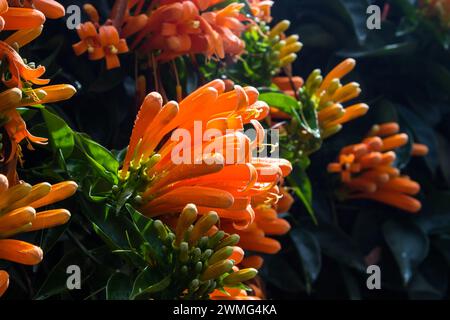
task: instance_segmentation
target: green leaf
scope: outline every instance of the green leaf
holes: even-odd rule
[[[367,31],[368,31],[366,23],[368,16],[366,13],[369,4],[367,0],[339,0],[337,1],[333,0],[341,6],[340,13],[348,22],[352,27],[360,43],[364,42],[367,36]]]
[[[76,133],[75,138],[77,147],[83,152],[84,157],[88,160],[92,167],[99,175],[107,180],[111,184],[117,184],[118,180],[117,171],[118,173],[119,164],[113,155],[106,149],[83,134]]]
[[[112,275],[108,281],[106,289],[106,300],[129,300],[132,288],[132,282],[129,276],[123,273],[118,272]]]
[[[294,168],[294,170],[288,178],[290,185],[293,189],[296,196],[301,200],[315,224],[317,224],[317,219],[314,213],[312,205],[312,190],[311,183],[304,169],[302,169],[297,164]]]
[[[290,236],[296,248],[301,260],[304,273],[306,280],[308,293],[309,291],[310,293],[312,284],[316,281],[321,269],[322,264],[320,244],[314,235],[305,229],[296,228],[290,231]]]
[[[92,157],[94,159],[107,170],[112,173],[117,173],[119,167],[119,163],[111,152],[96,142],[91,139],[86,135],[77,133],[77,136],[83,144],[86,150]]]
[[[357,244],[344,232],[333,225],[324,223],[320,223],[317,227],[312,230],[317,238],[324,253],[342,263],[361,272],[365,272],[365,265],[363,256]]]
[[[382,229],[385,239],[394,256],[399,267],[402,278],[405,285],[409,283],[413,276],[416,269],[425,258],[427,256],[429,249],[429,240],[425,233],[417,226],[408,220],[398,221],[394,220],[390,220],[383,224]]]
[[[66,254],[50,272],[45,281],[36,294],[33,299],[38,300],[43,300],[68,291],[67,284],[68,277],[70,276],[67,272],[67,268],[72,265],[76,265],[80,267],[81,271],[81,280],[82,284],[94,271],[94,266],[79,249],[73,249]]]
[[[46,109],[40,109],[48,130],[51,144],[54,150],[61,149],[64,158],[68,158],[72,154],[74,147],[75,142],[74,137],[74,133],[70,127],[66,123],[63,119],[51,112]]]
[[[145,299],[150,297],[154,294],[162,291],[170,285],[171,281],[171,277],[170,275],[163,277],[155,272],[156,271],[147,266],[137,277],[134,283],[132,292],[130,298],[131,300],[140,299]]]
[[[266,102],[270,106],[275,107],[288,114],[296,118],[299,123],[302,122],[298,113],[298,111],[300,108],[298,101],[294,98],[283,93],[273,92],[269,92],[265,93],[261,93],[258,100]]]

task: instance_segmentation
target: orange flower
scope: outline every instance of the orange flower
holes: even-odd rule
[[[253,87],[242,88],[237,85],[234,90],[225,93],[225,83],[220,80],[215,80],[199,89],[183,100],[179,104],[172,101],[163,106],[161,97],[156,93],[152,93],[147,96],[137,117],[121,173],[124,189],[127,183],[133,183],[138,175],[145,181],[144,186],[139,192],[139,200],[136,205],[143,214],[151,217],[178,213],[189,201],[196,204],[201,215],[213,210],[218,213],[222,221],[221,225],[228,225],[239,230],[251,228],[252,224],[260,222],[262,228],[270,234],[281,234],[288,229],[284,223],[270,217],[256,221],[259,209],[253,206],[255,197],[261,202],[268,201],[275,204],[279,197],[272,191],[284,176],[288,175],[292,169],[290,163],[284,159],[261,158],[253,158],[252,152],[262,140],[263,131],[258,121],[267,115],[268,107],[265,103],[257,101],[258,93]],[[174,163],[173,156],[178,154],[180,141],[163,139],[175,129],[182,130],[194,138],[196,130],[215,129],[216,136],[206,141],[186,141],[182,153],[189,161],[179,164]],[[256,130],[258,139],[251,141],[243,132],[244,124],[252,124]]]
[[[146,26],[137,36],[132,46],[134,48],[139,45],[140,51],[147,53],[154,50],[161,50],[161,54],[156,59],[166,61],[175,57],[189,53],[203,53],[209,56],[217,53],[220,57],[221,43],[218,35],[200,14],[198,9],[192,1],[183,1],[160,6],[150,14]]]
[[[107,67],[108,71],[110,69],[116,68],[120,66],[120,62],[118,58],[118,54],[122,54],[128,52],[129,50],[125,39],[120,39],[117,29],[113,26],[102,26],[99,30],[100,43],[103,49],[103,55],[106,59]]]
[[[244,41],[240,39],[240,35],[245,29],[245,27],[239,19],[240,11],[244,6],[244,4],[238,3],[232,3],[223,9],[216,11],[202,13],[202,16],[219,35],[221,44],[218,50],[218,55],[222,58],[225,54],[234,55],[238,55],[242,53],[245,47]]]
[[[22,88],[22,81],[29,82],[33,84],[42,85],[48,84],[50,80],[38,78],[45,73],[45,66],[40,66],[36,68],[32,68],[26,64],[18,53],[9,45],[6,42],[0,41],[0,59],[4,59],[8,61],[8,66],[9,74],[7,75],[3,74],[2,81],[8,88],[15,87]]]
[[[265,0],[249,0],[248,2],[250,6],[251,11],[254,16],[260,20],[269,23],[272,21],[271,10],[272,6],[274,2],[273,1]]]
[[[81,41],[73,45],[73,48],[76,55],[81,55],[87,51],[89,55],[89,59],[94,60],[98,60],[101,55],[101,51],[98,33],[95,25],[91,22],[85,22],[87,23],[80,24],[77,28],[77,32],[79,36]]]
[[[0,174],[0,259],[7,260],[18,263],[28,265],[34,265],[39,263],[43,257],[42,249],[29,243],[8,238],[19,233],[34,231],[61,225],[66,223],[70,217],[70,212],[64,209],[58,209],[47,211],[36,212],[36,209],[52,204],[65,199],[71,196],[75,193],[77,186],[74,182],[68,181],[53,185],[46,183],[42,183],[32,186],[24,182],[10,187],[8,180],[5,176]],[[0,270],[0,296],[4,293],[8,286],[9,282],[9,277],[6,272]]]
[[[44,14],[47,18],[54,19],[58,19],[64,17],[65,13],[65,8],[61,4],[54,0],[24,0],[22,6],[26,8],[33,8],[38,10]]]
[[[0,114],[8,120],[4,126],[12,143],[12,149],[10,155],[7,160],[7,162],[14,158],[17,152],[19,143],[26,139],[34,143],[41,144],[45,144],[47,139],[34,136],[27,130],[25,121],[22,118],[16,108],[66,100],[73,96],[76,91],[72,85],[59,85],[47,86],[37,89],[31,89],[29,88],[21,90],[18,88],[9,89],[0,94]],[[30,150],[32,148],[29,144]]]
[[[121,39],[117,30],[113,25],[105,25],[100,27],[98,33],[95,25],[91,22],[86,22],[78,27],[77,31],[81,41],[73,45],[74,50],[76,55],[81,55],[87,51],[90,60],[99,60],[105,58],[108,70],[119,67],[120,63],[118,55],[128,52],[129,50],[125,39]]]
[[[345,186],[345,190],[348,194],[347,197],[353,199],[370,199],[390,205],[409,212],[417,212],[421,209],[421,205],[419,201],[412,197],[420,192],[420,186],[417,182],[410,180],[409,176],[400,176],[400,172],[395,166],[396,155],[394,150],[405,145],[408,141],[408,135],[399,133],[399,127],[397,123],[385,123],[385,124],[373,126],[368,135],[368,137],[358,144],[347,146],[341,150],[339,163],[331,163],[328,167],[328,172],[333,173],[341,173],[341,180]],[[412,150],[413,154],[424,155],[428,152],[428,148],[423,145],[418,145]]]
[[[0,30],[11,30],[32,29],[36,28],[42,25],[45,21],[45,16],[41,11],[33,9],[27,8],[18,8],[9,6],[7,0],[0,0]]]

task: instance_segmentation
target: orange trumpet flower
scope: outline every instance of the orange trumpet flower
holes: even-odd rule
[[[133,181],[139,176],[147,181],[138,193],[140,200],[136,205],[143,214],[151,217],[169,214],[175,214],[189,202],[197,204],[200,215],[213,210],[222,218],[222,225],[228,225],[239,230],[243,230],[258,222],[259,202],[254,202],[255,197],[262,203],[275,202],[281,197],[271,190],[278,190],[276,186],[292,169],[290,163],[284,159],[262,158],[254,158],[251,153],[262,141],[263,130],[258,121],[268,115],[268,105],[258,101],[258,92],[252,87],[243,88],[236,86],[234,90],[225,93],[225,83],[221,80],[215,80],[199,89],[178,103],[172,101],[163,106],[161,96],[156,93],[149,94],[145,99],[136,120],[129,146],[120,175],[124,185]],[[282,234],[290,228],[285,223],[266,215],[261,217],[261,227],[269,234]],[[243,133],[245,124],[252,124],[255,128],[258,138],[252,141]],[[215,135],[205,141],[196,139],[195,135],[198,130],[204,131],[213,128]],[[180,132],[186,132],[181,145],[179,140],[171,138],[167,141],[166,136],[172,132],[176,135]],[[184,162],[173,162],[180,153]],[[195,138],[188,141],[183,140],[188,136]]]
[[[412,196],[419,194],[420,186],[417,182],[413,181],[407,176],[400,176],[399,170],[394,166],[396,157],[394,150],[405,145],[409,138],[406,134],[398,133],[400,129],[398,123],[386,123],[379,125],[374,125],[370,131],[367,138],[362,141],[362,143],[348,146],[343,148],[339,157],[339,163],[331,163],[328,167],[328,173],[341,173],[341,180],[350,199],[370,199],[413,213],[418,212],[421,208],[420,202]],[[428,147],[418,144],[413,150],[411,154],[423,156],[428,152]]]
[[[35,265],[42,261],[43,255],[42,249],[37,246],[21,241],[8,238],[20,233],[34,231],[61,225],[66,223],[70,217],[70,212],[64,209],[59,209],[37,212],[37,209],[57,202],[65,199],[73,195],[77,189],[76,183],[68,181],[53,185],[46,183],[42,183],[32,186],[24,182],[10,187],[8,180],[5,176],[0,174],[0,259],[27,265]],[[9,283],[9,278],[6,272],[0,270],[0,297],[6,290]]]

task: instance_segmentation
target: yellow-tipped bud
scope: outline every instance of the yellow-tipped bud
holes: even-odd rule
[[[67,223],[71,216],[70,211],[63,209],[57,209],[53,210],[50,210],[36,213],[36,219],[32,222],[32,226],[25,231],[34,231],[59,226]]]
[[[237,234],[232,234],[221,241],[216,248],[216,250],[220,250],[218,249],[228,246],[234,246],[239,243],[240,239],[240,236]]]
[[[7,211],[13,210],[27,205],[42,198],[50,193],[51,189],[51,185],[48,183],[40,183],[40,184],[33,186],[32,189],[28,195],[20,200],[10,205],[6,210]]]
[[[4,234],[17,229],[21,228],[25,225],[27,225],[35,220],[36,213],[33,207],[23,207],[12,211],[0,217],[0,234]]]
[[[234,265],[234,263],[230,260],[223,260],[219,262],[208,267],[202,275],[201,274],[200,280],[205,281],[213,279],[215,279],[228,272],[230,272]]]
[[[290,21],[286,20],[283,20],[273,27],[269,33],[269,38],[274,38],[274,37],[279,35],[288,29],[290,25]]]
[[[250,268],[246,269],[240,270],[229,275],[224,279],[223,283],[226,285],[234,285],[253,279],[258,273],[259,272],[255,269],[254,268]]]
[[[25,197],[31,192],[32,188],[32,186],[26,183],[21,183],[10,188],[4,192],[3,192],[1,197],[0,198],[0,210],[4,209],[8,206],[21,199]]]
[[[303,44],[299,42],[294,42],[294,43],[287,45],[283,46],[280,50],[280,56],[281,58],[286,56],[292,53],[298,53],[303,48]]]
[[[227,246],[223,248],[222,248],[214,253],[210,259],[209,259],[208,263],[211,265],[223,260],[227,259],[232,255],[233,251],[233,247]]]
[[[294,52],[283,57],[280,61],[280,65],[281,67],[285,67],[291,64],[297,59],[297,56]]]
[[[197,217],[198,212],[196,206],[193,204],[188,204],[183,210],[178,220],[175,233],[176,235],[176,243],[178,244],[183,240],[185,233],[189,227],[193,224]]]
[[[75,182],[71,181],[65,181],[52,186],[50,193],[38,200],[29,205],[35,208],[39,208],[47,205],[52,204],[65,199],[73,195],[77,191],[78,186]]]
[[[289,45],[293,43],[298,42],[299,38],[300,37],[296,34],[292,35],[291,35],[285,39],[286,45]]]
[[[194,227],[190,236],[190,240],[189,241],[191,244],[196,242],[219,221],[219,217],[217,213],[215,212],[209,212],[198,220]]]
[[[332,136],[337,133],[341,130],[342,130],[342,125],[338,124],[339,125],[328,126],[330,127],[325,127],[322,133],[322,139],[326,139]]]

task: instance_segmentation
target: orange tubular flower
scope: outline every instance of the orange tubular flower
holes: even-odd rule
[[[193,2],[189,1],[183,1],[160,6],[150,14],[147,24],[143,30],[139,32],[132,46],[134,48],[139,45],[139,49],[146,53],[155,50],[162,50],[161,54],[156,59],[166,61],[188,53],[203,53],[209,56],[216,54],[222,57],[221,50],[221,43],[218,35],[206,21],[200,15],[199,10]]]
[[[265,0],[249,0],[248,2],[250,6],[251,11],[253,15],[254,16],[260,20],[269,23],[272,21],[271,10],[272,6],[274,2],[273,1]]]
[[[47,18],[53,19],[57,19],[61,18],[65,16],[65,8],[61,4],[54,0],[24,0],[22,6],[26,8],[33,8],[38,10],[44,14]]]
[[[5,85],[11,88],[0,93],[0,116],[6,119],[5,128],[12,143],[12,150],[7,160],[8,163],[16,154],[18,149],[18,145],[22,140],[27,139],[32,142],[40,144],[46,143],[47,139],[33,136],[28,131],[25,123],[16,108],[55,102],[68,99],[74,95],[76,91],[74,87],[70,85],[57,85],[47,86],[36,89],[31,88],[31,84],[47,84],[49,80],[45,80],[38,78],[46,71],[43,66],[34,69],[26,65],[21,57],[11,46],[13,45],[21,47],[27,44],[40,35],[43,27],[39,27],[35,29],[21,30],[16,32],[9,37],[4,42],[0,40],[0,53],[9,63],[9,68],[10,74],[5,73],[2,80]]]
[[[332,163],[327,167],[330,173],[341,173],[341,180],[345,187],[345,191],[348,193],[347,197],[353,199],[371,199],[413,213],[418,212],[421,208],[421,203],[411,196],[417,195],[420,190],[420,186],[417,182],[413,181],[407,176],[400,176],[400,171],[396,168],[394,164],[396,157],[394,150],[403,146],[408,142],[408,136],[405,134],[399,134],[399,127],[397,123],[387,123],[380,125],[375,125],[369,133],[368,137],[358,144],[348,146],[342,149],[340,154],[338,163]],[[427,146],[416,144],[411,154],[421,156],[425,155],[428,151]]]
[[[221,225],[240,230],[251,228],[258,214],[253,204],[262,202],[275,203],[279,196],[275,194],[276,186],[291,170],[290,162],[282,159],[262,158],[253,158],[252,152],[261,142],[262,128],[258,121],[268,115],[268,105],[258,101],[258,91],[251,87],[242,88],[237,85],[233,91],[225,92],[225,83],[221,80],[215,80],[199,89],[179,103],[171,101],[162,107],[162,99],[158,93],[152,93],[147,96],[137,117],[129,146],[120,175],[124,184],[135,179],[136,174],[140,173],[146,182],[144,187],[139,193],[140,199],[136,205],[143,214],[151,217],[169,214],[177,214],[189,201],[196,204],[201,215],[213,210],[218,213],[222,221]],[[214,129],[214,135],[205,141],[182,137],[181,148],[179,140],[163,139],[176,128],[174,135],[184,132],[191,137],[198,135],[198,130],[204,132],[209,129]],[[260,215],[263,228],[278,234],[282,231],[276,221],[276,226],[269,224],[276,217]],[[251,141],[243,132],[244,124],[252,124],[257,132],[257,140]],[[181,153],[184,162],[176,164],[173,160]],[[166,141],[160,145],[161,140]]]
[[[23,182],[14,186],[9,186],[8,180],[5,176],[0,174],[0,259],[27,265],[35,265],[42,261],[43,255],[42,249],[29,243],[8,238],[20,233],[34,231],[58,226],[66,223],[70,217],[70,212],[64,209],[58,209],[37,212],[35,210],[65,199],[73,195],[77,189],[76,183],[68,181],[53,185],[46,183],[42,183],[32,186]],[[0,296],[5,292],[9,284],[9,277],[6,272],[0,270]]]
[[[77,32],[81,41],[73,45],[73,48],[76,55],[80,55],[86,52],[89,54],[89,59],[93,60],[97,60],[102,58],[98,58],[102,55],[101,49],[98,32],[93,22],[89,22],[78,25]]]
[[[216,11],[203,13],[202,16],[219,35],[222,43],[219,56],[223,56],[223,54],[238,55],[242,53],[245,47],[244,41],[240,39],[240,35],[245,29],[245,27],[239,19],[240,11],[244,6],[244,4],[236,3],[232,3],[223,9]]]
[[[102,26],[99,30],[100,43],[103,49],[103,54],[106,59],[107,67],[108,70],[119,67],[120,63],[118,56],[118,54],[122,54],[128,52],[129,50],[125,39],[120,39],[117,29],[113,26]]]
[[[41,11],[29,8],[15,7],[10,7],[7,0],[0,0],[0,30],[12,30],[31,29],[36,28],[42,25],[45,21],[45,16]]]
[[[8,69],[10,73],[7,77],[4,73],[2,78],[2,82],[9,88],[14,87],[22,88],[22,81],[29,82],[33,84],[41,85],[45,85],[49,83],[49,80],[45,79],[38,78],[45,73],[45,67],[41,66],[36,68],[32,68],[25,64],[25,63],[19,54],[9,45],[6,42],[0,41],[0,59],[4,59],[8,61]]]
[[[129,50],[125,39],[121,39],[117,30],[113,25],[107,25],[101,26],[98,31],[93,22],[86,22],[78,27],[77,31],[81,41],[73,45],[74,50],[76,55],[80,55],[88,51],[89,60],[99,60],[105,58],[108,70],[119,67],[120,63],[118,55],[128,52]]]

